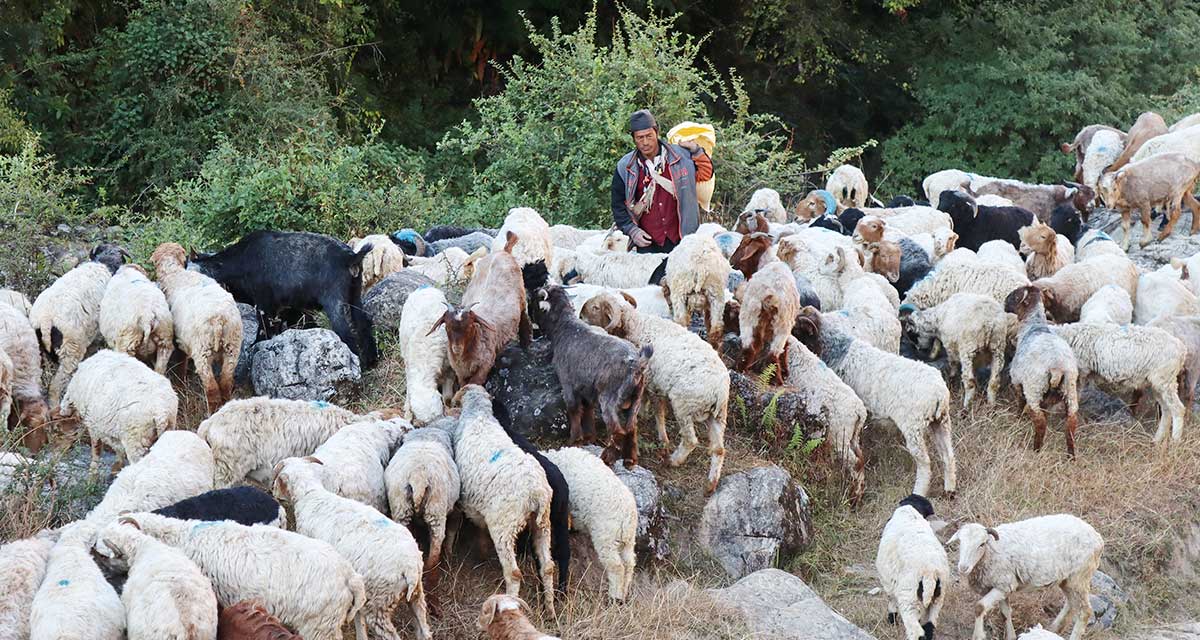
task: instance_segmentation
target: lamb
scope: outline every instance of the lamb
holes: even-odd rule
[[[1068,514],[1056,514],[999,525],[993,529],[974,522],[962,525],[947,544],[959,543],[958,572],[967,578],[972,589],[982,597],[977,604],[973,640],[984,640],[984,617],[998,604],[1005,620],[1007,640],[1015,639],[1008,597],[1015,592],[1033,590],[1057,584],[1064,593],[1066,602],[1051,626],[1051,631],[1060,632],[1068,621],[1074,620],[1070,640],[1079,640],[1091,615],[1089,600],[1090,581],[1099,564],[1104,542],[1101,536],[1083,520]]]
[[[1169,426],[1171,441],[1178,441],[1182,437],[1185,409],[1178,395],[1178,380],[1185,364],[1186,350],[1183,343],[1163,329],[1136,325],[1121,326],[1089,323],[1076,323],[1055,326],[1052,330],[1070,345],[1078,360],[1081,380],[1092,378],[1103,388],[1113,393],[1136,392],[1148,387],[1157,399],[1160,410],[1160,418],[1153,442],[1165,444]]]
[[[94,547],[100,555],[121,560],[128,568],[128,578],[119,597],[126,613],[128,640],[159,640],[165,638],[177,638],[181,640],[208,640],[216,637],[218,622],[217,600],[210,582],[195,564],[180,551],[141,533],[135,526],[113,522],[101,531]]]
[[[1043,307],[1041,291],[1032,285],[1015,289],[1005,300],[1005,312],[1015,314],[1019,322],[1015,352],[1010,367],[1010,378],[1017,394],[1018,404],[1027,403],[1034,425],[1034,450],[1041,450],[1047,425],[1042,405],[1048,393],[1054,391],[1064,400],[1067,413],[1065,425],[1066,448],[1069,455],[1074,456],[1078,406],[1078,388],[1080,369],[1075,353],[1064,339],[1050,330]]]
[[[670,305],[674,313],[674,321],[685,328],[690,325],[692,313],[696,310],[702,314],[710,344],[718,345],[724,335],[723,312],[726,296],[726,284],[730,271],[730,264],[725,259],[715,241],[710,238],[693,234],[683,238],[667,259],[665,276],[661,284],[670,291]]]
[[[763,355],[775,368],[775,380],[780,384],[787,375],[786,338],[791,331],[800,307],[794,276],[784,263],[776,261],[769,264],[754,274],[745,285],[740,298],[741,304],[739,315],[740,341],[743,351],[739,369],[744,372],[756,365]]]
[[[388,236],[380,234],[376,234],[353,240],[350,244],[355,255],[366,247],[367,252],[362,262],[361,277],[361,290],[365,292],[377,284],[389,275],[402,269],[406,266],[406,254],[399,245]]]
[[[632,493],[603,461],[583,449],[569,447],[545,452],[545,456],[559,468],[568,483],[571,518],[576,528],[590,534],[593,546],[607,575],[609,587],[608,596],[614,600],[623,601],[628,597],[635,570],[635,541],[638,519],[637,505]]]
[[[479,260],[488,254],[487,249],[482,247],[470,254],[456,247],[448,247],[437,255],[430,257],[412,257],[407,260],[409,269],[428,277],[440,286],[460,286],[469,282],[474,273],[475,265]]]
[[[298,636],[287,629],[278,619],[271,615],[259,601],[250,600],[236,603],[221,610],[218,619],[217,637],[223,640],[303,640]]]
[[[718,484],[725,455],[724,438],[728,415],[729,373],[715,350],[689,331],[672,323],[638,313],[633,305],[613,294],[602,294],[585,303],[581,316],[588,322],[639,347],[651,346],[655,352],[647,371],[647,384],[656,399],[656,423],[659,440],[664,446],[664,456],[670,442],[665,428],[668,404],[680,426],[680,443],[667,460],[670,467],[683,465],[698,443],[695,430],[696,425],[707,425],[710,457],[707,492],[712,493]]]
[[[215,468],[214,483],[216,488],[224,488],[240,482],[248,476],[260,484],[269,483],[271,469],[280,460],[287,457],[310,455],[336,432],[347,425],[368,418],[322,401],[305,401],[257,397],[231,402],[199,425],[196,433],[211,447]]]
[[[6,576],[4,586],[0,591],[0,629],[4,630],[6,640],[28,640],[30,631],[30,613],[33,601],[45,575],[48,559],[55,543],[49,536],[41,534],[35,537],[10,542],[0,546],[0,575]]]
[[[293,503],[296,533],[329,543],[362,576],[366,593],[362,614],[372,636],[389,640],[399,640],[399,635],[391,619],[394,610],[400,603],[407,603],[414,615],[416,635],[419,640],[431,638],[422,581],[422,555],[413,537],[406,527],[398,525],[370,506],[336,495],[323,487],[319,472],[320,462],[313,458],[287,458],[275,466],[272,488],[276,496]]]
[[[1039,220],[1048,221],[1053,210],[1060,203],[1069,202],[1082,214],[1086,215],[1096,194],[1091,187],[1070,182],[1064,185],[1030,184],[1015,180],[977,177],[973,179],[970,187],[973,195],[980,197],[987,195],[999,196],[1008,200],[1007,206],[1013,206],[1032,212]]]
[[[531,339],[531,326],[526,310],[526,293],[520,267],[511,252],[519,237],[510,231],[507,235],[503,250],[493,252],[478,262],[475,273],[463,294],[461,307],[449,307],[427,333],[431,334],[445,324],[448,343],[448,360],[456,375],[458,385],[483,384],[498,355],[511,340],[518,337],[523,347],[527,347]]]
[[[1158,235],[1159,242],[1170,235],[1180,215],[1182,206],[1186,206],[1193,211],[1192,234],[1200,230],[1200,204],[1191,193],[1200,179],[1200,153],[1194,158],[1178,153],[1161,153],[1132,163],[1117,171],[1104,175],[1099,185],[1106,204],[1122,213],[1123,249],[1128,250],[1132,212],[1140,210],[1143,230],[1140,246],[1145,247],[1151,242],[1150,212],[1153,207],[1164,208],[1167,222]],[[1196,137],[1200,142],[1200,129]]]
[[[1002,302],[1010,291],[1030,283],[1023,273],[1017,273],[1010,269],[998,268],[994,264],[976,259],[962,260],[953,260],[949,256],[941,262],[923,279],[919,281],[910,289],[905,297],[905,302],[913,305],[919,309],[925,309],[944,302],[956,293],[973,293],[987,296]]]
[[[1108,284],[1114,284],[1124,289],[1136,304],[1137,298],[1137,284],[1139,276],[1137,268],[1126,256],[1100,255],[1085,261],[1066,265],[1052,276],[1035,280],[1031,283],[1041,290],[1046,311],[1057,322],[1072,322],[1078,319],[1081,307],[1098,289]]]
[[[1025,267],[1027,275],[1032,279],[1051,276],[1066,265],[1074,262],[1075,254],[1074,248],[1067,238],[1057,234],[1050,226],[1035,220],[1032,225],[1019,229],[1021,252],[1026,254]]]
[[[75,522],[64,528],[57,542],[50,551],[43,580],[32,601],[29,640],[60,640],[66,638],[87,638],[91,640],[125,640],[126,612],[118,595],[106,580],[89,553],[97,531],[96,525],[85,522]]]
[[[968,408],[975,392],[975,357],[986,352],[991,354],[990,375],[987,387],[987,401],[994,405],[999,388],[1012,321],[999,303],[989,296],[961,292],[951,296],[948,300],[925,310],[908,307],[901,310],[906,325],[917,337],[917,346],[922,349],[933,347],[932,356],[936,357],[936,342],[945,347],[949,363],[958,363],[964,391],[963,400],[964,408]]]
[[[787,212],[783,205],[779,194],[776,190],[768,188],[759,188],[754,193],[742,211],[761,212],[769,222],[782,223],[788,222]]]
[[[584,283],[616,288],[630,288],[643,286],[651,283],[651,275],[667,261],[667,256],[660,254],[625,253],[591,250],[582,248],[576,252],[576,271]]]
[[[881,294],[874,284],[865,278],[859,278],[846,286],[843,294],[842,309],[824,314],[823,318],[830,327],[838,329],[854,337],[865,341],[879,349],[893,353],[899,353],[902,329],[901,323],[897,318],[896,311],[887,298]]]
[[[619,457],[631,465],[637,464],[637,416],[646,380],[646,369],[653,353],[653,346],[643,346],[640,351],[621,339],[593,330],[576,316],[562,287],[552,286],[538,291],[539,325],[551,340],[553,351],[552,361],[566,404],[572,444],[595,440],[594,413],[598,408],[611,438],[603,453],[605,463],[610,464]]]
[[[510,253],[520,267],[540,261],[547,266],[551,263],[553,255],[553,243],[549,226],[536,210],[528,207],[516,207],[509,210],[504,222],[492,243],[491,253],[504,251]],[[514,247],[507,247],[507,236],[510,232],[520,238]]]
[[[1138,116],[1135,122],[1129,130],[1122,153],[1105,170],[1109,172],[1118,171],[1131,161],[1135,161],[1135,157],[1144,145],[1151,140],[1168,133],[1168,129],[1164,120],[1159,114],[1152,112],[1144,112]],[[1141,158],[1148,157],[1142,154]]]
[[[958,234],[957,246],[977,251],[988,240],[1003,240],[1012,245],[1014,249],[1019,248],[1020,241],[1018,231],[1022,227],[1031,225],[1035,217],[1031,211],[1018,207],[989,207],[977,205],[972,196],[959,192],[943,192],[938,203],[938,209],[950,214],[954,232]]]
[[[550,554],[550,511],[551,489],[541,468],[533,458],[515,446],[493,416],[491,399],[483,388],[477,385],[468,385],[459,391],[461,413],[453,435],[455,459],[463,482],[458,506],[475,525],[488,529],[502,567],[507,595],[518,596],[522,574],[517,566],[514,545],[517,535],[528,526],[531,531],[537,558],[541,568],[542,592],[549,614],[554,613],[553,590],[555,566]]]
[[[913,493],[927,496],[931,477],[930,461],[925,438],[930,435],[943,466],[943,484],[945,493],[952,496],[956,487],[956,464],[953,450],[949,392],[938,370],[927,365],[880,350],[841,332],[821,325],[819,312],[808,306],[800,311],[795,327],[796,338],[824,361],[862,400],[870,416],[882,420],[889,420],[897,426],[915,463],[916,471]]]
[[[1084,178],[1082,173],[1086,155],[1091,149],[1096,136],[1105,131],[1115,136],[1123,147],[1126,137],[1126,133],[1110,126],[1094,124],[1083,128],[1076,136],[1072,143],[1062,143],[1060,148],[1064,154],[1074,153],[1076,157],[1074,172],[1074,179],[1078,182],[1083,182]],[[1095,142],[1100,145],[1100,140]]]
[[[1026,273],[1026,266],[1015,247],[1005,241],[999,240],[991,240],[980,246],[976,253],[978,258],[983,261],[987,261],[1003,265],[1008,268],[1022,274]]]
[[[92,343],[99,334],[99,320],[101,299],[112,273],[107,266],[92,260],[79,265],[56,280],[35,299],[29,315],[29,323],[33,326],[38,343],[45,352],[49,360],[58,364],[58,368],[49,385],[50,406],[57,410],[64,389]]]
[[[41,359],[37,338],[28,320],[18,309],[6,304],[0,304],[0,352],[4,353],[11,363],[12,373],[8,387],[10,398],[20,406],[17,412],[9,411],[6,422],[0,422],[0,435],[6,434],[18,421],[24,424],[27,431],[21,439],[23,445],[35,454],[48,440],[45,429],[50,420],[50,412],[41,387],[42,374]]]
[[[154,510],[153,513],[182,520],[198,520],[211,521],[230,520],[248,526],[256,524],[263,524],[286,529],[287,519],[286,511],[271,495],[255,487],[249,486],[238,486],[229,488],[211,490]]]
[[[1080,311],[1080,322],[1097,322],[1121,325],[1132,323],[1134,310],[1129,294],[1123,289],[1118,286],[1109,284],[1100,288],[1085,302]]]
[[[937,622],[949,582],[949,564],[946,552],[927,520],[934,513],[931,503],[922,496],[913,494],[902,500],[883,529],[876,557],[876,568],[884,591],[888,598],[888,619],[893,625],[898,614],[905,628],[907,640],[933,640]]]
[[[1185,316],[1200,315],[1200,300],[1192,290],[1168,268],[1168,270],[1145,273],[1138,278],[1136,301],[1134,306],[1133,319],[1137,324],[1146,325],[1157,319],[1175,316]]]
[[[407,432],[401,445],[389,461],[384,474],[391,517],[395,521],[408,526],[414,516],[419,516],[430,530],[429,552],[424,565],[426,572],[435,567],[439,561],[446,535],[447,519],[459,498],[461,482],[458,469],[455,465],[450,435],[446,430],[436,427],[427,427]]]
[[[1098,189],[1099,179],[1105,171],[1122,153],[1125,147],[1123,134],[1110,130],[1097,131],[1093,139],[1093,143],[1084,154],[1082,162],[1077,171],[1076,180],[1089,187],[1094,191]]]
[[[32,308],[32,305],[27,296],[16,290],[0,288],[0,304],[8,304],[28,318]]]
[[[363,579],[345,558],[326,542],[265,525],[244,526],[230,521],[212,522],[173,519],[149,513],[134,513],[121,516],[118,521],[123,524],[135,526],[145,534],[181,551],[194,562],[211,582],[219,605],[228,607],[245,600],[255,599],[306,640],[342,640],[341,628],[354,619],[359,640],[366,637],[360,614],[366,599]]]
[[[863,207],[866,203],[868,195],[868,184],[865,176],[859,168],[844,164],[831,171],[824,189],[834,194],[840,204],[846,207]]]
[[[120,471],[106,492],[102,501],[87,514],[85,520],[104,527],[124,511],[151,510],[167,506],[181,500],[213,489],[213,464],[209,447],[195,434],[185,431],[168,431],[162,435],[141,460]]]
[[[476,625],[480,632],[486,632],[489,640],[559,640],[561,639],[541,633],[529,621],[524,612],[528,610],[528,605],[520,598],[504,594],[491,595],[484,603]]]
[[[232,296],[211,278],[203,274],[185,269],[186,255],[179,244],[165,243],[158,246],[150,258],[155,266],[159,286],[166,296],[172,315],[176,340],[180,348],[193,362],[204,387],[209,412],[213,412],[232,397],[234,372],[240,353],[243,329],[241,315]],[[221,371],[219,382],[213,371],[218,367]]]
[[[402,310],[399,329],[400,349],[405,365],[405,387],[404,416],[419,425],[427,424],[444,413],[445,403],[452,397],[455,374],[449,362],[447,335],[444,328],[430,329],[444,314],[447,304],[444,292],[432,287],[421,287],[409,295]]]
[[[320,467],[313,470],[326,489],[338,496],[365,504],[381,511],[387,511],[387,491],[385,483],[384,472],[393,451],[400,443],[405,433],[412,430],[412,425],[400,419],[358,421],[342,428],[332,435],[311,454],[310,458],[320,463]]]
[[[141,267],[134,264],[122,266],[109,280],[100,304],[99,319],[100,332],[110,349],[138,358],[148,358],[154,355],[154,371],[164,375],[170,357],[174,350],[174,323],[167,301],[161,290],[150,281]]]
[[[86,428],[91,441],[91,460],[89,472],[94,476],[97,470],[101,446],[106,445],[116,453],[119,461],[133,463],[141,459],[161,434],[176,427],[178,398],[169,380],[133,357],[116,351],[102,350],[84,361],[68,385],[62,398],[60,418],[78,417]]]

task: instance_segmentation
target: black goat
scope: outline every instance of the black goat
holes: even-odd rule
[[[895,208],[913,206],[916,204],[913,198],[905,195],[897,195],[890,200],[885,206],[885,208]]]
[[[1035,217],[1032,211],[1014,206],[1005,206],[995,207],[978,205],[973,197],[958,191],[942,191],[937,208],[949,214],[953,223],[953,228],[958,237],[956,246],[976,251],[986,242],[993,240],[1002,240],[1009,243],[1016,249],[1020,249],[1019,229],[1032,224]]]
[[[839,221],[842,227],[844,235],[852,235],[859,221],[866,216],[864,212],[857,208],[846,208],[838,217]]]
[[[372,247],[367,243],[356,253],[340,240],[319,234],[271,231],[256,231],[218,253],[192,256],[191,261],[197,270],[213,278],[229,290],[237,301],[253,305],[267,318],[277,318],[288,312],[323,309],[335,333],[359,358],[363,369],[374,366],[378,356],[370,319],[363,309],[361,301],[361,263]]]
[[[398,246],[405,255],[414,256],[424,256],[426,252],[426,243],[423,237],[413,229],[405,228],[393,233],[388,236],[394,244]]]
[[[283,513],[279,503],[268,493],[252,486],[239,486],[209,491],[180,501],[153,511],[157,514],[178,519],[212,521],[231,520],[243,525],[268,524],[279,520]]]
[[[1090,227],[1083,221],[1080,213],[1071,202],[1062,202],[1055,206],[1051,214],[1050,226],[1056,233],[1065,237],[1075,246],[1080,238]]]
[[[838,216],[830,214],[826,214],[812,220],[807,227],[814,228],[824,228],[846,236],[845,230]]]
[[[117,245],[108,243],[102,243],[93,248],[89,255],[89,260],[102,264],[108,268],[113,275],[126,261],[126,259],[132,259],[129,253],[123,248]]]

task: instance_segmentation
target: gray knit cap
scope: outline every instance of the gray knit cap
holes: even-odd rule
[[[629,129],[630,133],[642,130],[651,129],[657,129],[658,127],[656,120],[652,113],[646,109],[642,109],[633,113],[630,118]]]

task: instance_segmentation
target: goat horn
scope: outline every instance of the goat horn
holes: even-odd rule
[[[989,527],[985,530],[990,536],[997,540],[999,540],[999,535],[997,531],[993,528]]]

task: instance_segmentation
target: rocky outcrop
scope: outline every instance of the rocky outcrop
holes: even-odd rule
[[[325,329],[291,330],[284,332],[274,338],[257,343],[253,349],[251,377],[256,394],[277,398],[330,401],[342,400],[361,383],[361,371],[358,359],[333,331]]]
[[[259,323],[257,310],[253,306],[242,303],[236,303],[242,319],[243,333],[238,363],[235,372],[235,380],[238,385],[248,383],[253,359],[253,349],[258,337]]]
[[[811,513],[808,496],[787,471],[776,465],[769,465],[726,476],[706,505],[701,518],[698,537],[700,544],[714,556],[731,577],[739,578],[768,567],[779,566],[808,546],[812,539]]]
[[[371,318],[375,331],[385,330],[390,331],[398,330],[403,307],[409,294],[423,286],[435,286],[434,281],[424,275],[408,269],[404,269],[389,275],[362,295],[363,308]]]
[[[741,612],[755,637],[789,640],[873,640],[873,637],[827,606],[816,593],[799,578],[782,570],[768,568],[751,573],[727,588],[708,590],[707,594],[719,604]]]
[[[552,351],[549,339],[541,338],[533,341],[528,349],[523,349],[515,343],[502,351],[486,383],[487,391],[506,406],[512,419],[512,428],[526,436],[537,439],[545,438],[562,439],[567,435],[568,430],[565,404],[559,382],[551,361]]]

